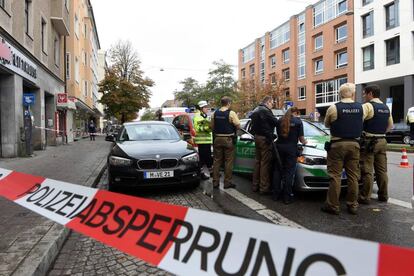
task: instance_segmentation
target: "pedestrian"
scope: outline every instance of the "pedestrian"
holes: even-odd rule
[[[207,167],[210,173],[210,176],[212,176],[212,167],[213,163],[211,147],[212,145],[212,135],[211,122],[207,115],[209,111],[209,104],[205,101],[200,101],[197,106],[197,110],[193,119],[193,124],[195,132],[194,142],[198,147],[199,156],[200,160],[200,166],[202,170],[201,177],[204,181],[210,178],[203,171],[204,164]]]
[[[414,145],[414,107],[410,107],[412,108],[409,108],[407,113],[406,120],[407,125],[411,126],[410,127],[410,144],[412,148]]]
[[[272,165],[273,142],[275,133],[275,128],[278,122],[277,118],[273,115],[272,110],[274,104],[272,96],[266,96],[258,107],[257,106],[251,115],[251,132],[254,136],[255,140],[255,165],[252,184],[253,193],[259,191],[260,194],[271,194],[271,183],[270,176]]]
[[[381,202],[388,202],[388,186],[387,163],[387,147],[386,132],[392,129],[393,125],[392,115],[387,105],[380,100],[380,88],[376,85],[371,85],[364,88],[363,93],[364,102],[363,106],[364,112],[364,125],[361,146],[360,166],[361,168],[361,180],[363,184],[359,197],[359,203],[364,204],[369,204],[371,197],[374,179],[374,170],[375,172],[375,177],[378,187],[378,200]]]
[[[347,209],[350,214],[357,214],[358,204],[358,181],[360,174],[359,168],[360,148],[359,140],[362,134],[363,126],[363,111],[362,104],[354,101],[355,91],[355,84],[347,83],[341,86],[339,90],[341,101],[329,107],[326,114],[325,121],[325,126],[331,129],[331,141],[326,143],[325,148],[327,151],[327,166],[330,182],[325,205],[320,209],[324,212],[332,214],[339,215],[340,211],[340,207],[339,198],[341,190],[341,179],[344,168],[347,176],[347,197],[346,199]]]
[[[88,126],[88,130],[90,137],[90,141],[95,141],[96,131],[96,126],[93,120],[91,120]]]
[[[236,132],[240,127],[240,121],[235,112],[230,109],[231,105],[231,99],[226,96],[221,98],[221,108],[213,113],[211,124],[213,132],[213,155],[214,159],[213,164],[213,187],[218,189],[220,180],[220,168],[224,162],[224,189],[235,188],[235,185],[231,182],[234,158],[234,154],[236,138]]]
[[[297,159],[299,155],[298,142],[302,143],[304,146],[308,143],[304,136],[304,131],[303,124],[300,118],[300,110],[296,107],[291,107],[286,113],[278,122],[277,127],[278,138],[276,142],[276,149],[279,155],[280,161],[279,165],[275,166],[273,182],[273,199],[277,200],[282,197],[285,204],[289,204],[293,202],[293,188],[297,164]]]
[[[163,117],[162,118],[163,113],[162,115],[162,110],[160,109],[158,110],[157,110],[155,114],[157,122],[158,121],[165,121]]]

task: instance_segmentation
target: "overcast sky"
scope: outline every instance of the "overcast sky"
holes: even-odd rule
[[[151,107],[159,107],[165,100],[172,99],[174,90],[181,88],[179,82],[188,77],[193,77],[203,84],[207,79],[209,69],[213,69],[212,62],[222,59],[227,63],[234,65],[235,78],[237,74],[238,51],[277,26],[287,21],[291,16],[300,12],[308,5],[317,2],[315,0],[169,0],[91,0],[93,7],[102,50],[107,50],[119,39],[130,40],[139,54],[144,72],[155,81],[155,85],[152,89],[153,95],[150,103]]]

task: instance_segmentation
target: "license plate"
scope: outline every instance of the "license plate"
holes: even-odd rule
[[[144,178],[147,179],[151,179],[166,178],[170,178],[174,177],[174,171],[159,171],[157,172],[144,172]]]

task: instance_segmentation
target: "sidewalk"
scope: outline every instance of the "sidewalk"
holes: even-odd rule
[[[69,231],[63,227],[1,197],[0,200],[0,275],[45,275],[50,265],[58,253],[67,236]],[[86,139],[80,140],[71,144],[57,147],[49,147],[44,151],[36,151],[33,158],[0,159],[0,167],[3,168],[54,179],[87,186],[93,186],[106,165],[106,158],[112,143],[104,141],[104,137],[97,137],[96,141],[90,141]]]

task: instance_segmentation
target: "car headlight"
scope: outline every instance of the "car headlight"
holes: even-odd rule
[[[317,156],[302,155],[298,157],[297,161],[302,164],[314,166],[312,165],[326,165],[327,163],[327,162],[326,158],[321,157]]]
[[[113,156],[112,155],[109,159],[109,161],[110,165],[117,166],[130,166],[132,164],[132,160],[124,158]]]
[[[198,153],[192,153],[192,154],[182,157],[182,161],[185,163],[192,163],[199,162],[199,157]]]

